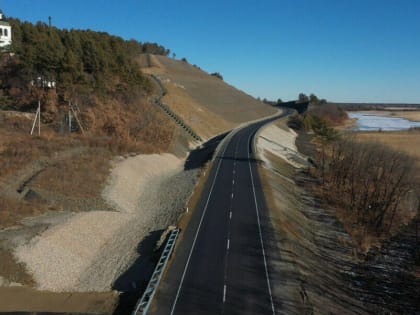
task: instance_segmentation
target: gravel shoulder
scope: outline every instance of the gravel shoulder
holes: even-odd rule
[[[51,227],[28,242],[17,247],[15,254],[19,261],[25,264],[32,274],[39,289],[60,292],[110,291],[114,282],[138,256],[136,249],[140,241],[152,231],[164,229],[169,225],[175,223],[184,208],[198,177],[197,170],[183,171],[183,160],[170,154],[154,155],[141,155],[120,160],[115,162],[108,185],[103,192],[104,199],[115,208],[116,212],[104,211],[93,211],[85,213],[77,213],[65,221]]]

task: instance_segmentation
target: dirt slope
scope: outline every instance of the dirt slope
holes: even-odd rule
[[[172,59],[163,56],[145,55],[139,59],[143,72],[156,75],[167,89],[167,93],[162,100],[173,110],[203,138],[208,138],[229,129],[243,122],[256,119],[273,114],[276,111],[271,107],[259,101],[247,94],[231,86],[220,79],[210,75],[198,68],[185,62]]]

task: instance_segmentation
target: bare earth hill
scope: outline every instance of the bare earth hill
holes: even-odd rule
[[[143,72],[155,75],[161,82],[164,86],[167,92],[162,101],[169,106],[175,112],[203,138],[209,138],[215,135],[232,128],[241,123],[270,115],[275,113],[275,109],[259,101],[247,94],[226,83],[222,80],[205,72],[197,67],[190,64],[184,61],[175,60],[164,56],[152,55],[147,54],[140,57],[139,59]]]

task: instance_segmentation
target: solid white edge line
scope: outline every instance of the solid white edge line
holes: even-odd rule
[[[275,310],[272,295],[270,282],[269,277],[267,264],[265,251],[260,222],[258,205],[256,195],[253,176],[252,171],[250,159],[250,154],[248,149],[248,156],[250,175],[251,173],[251,179],[253,191],[255,206],[255,211],[256,209],[258,227],[263,257],[268,289],[270,298],[271,306],[273,314],[275,314]],[[248,139],[248,144],[250,144],[250,140],[252,136],[255,133],[251,133]]]
[[[216,171],[208,197],[198,226],[190,252],[181,279],[180,284],[178,288],[176,296],[172,306],[171,313],[169,314],[173,315],[175,310],[176,305],[183,283],[189,264],[195,245],[198,236],[203,220],[205,214],[207,210],[207,209],[213,190],[219,171],[222,160],[220,158]],[[224,155],[231,139],[229,139],[224,150],[223,151],[222,156]]]

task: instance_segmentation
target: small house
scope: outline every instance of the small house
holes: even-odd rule
[[[8,46],[11,45],[12,41],[12,30],[11,25],[7,22],[3,20],[3,14],[0,10],[0,48],[3,48]]]

